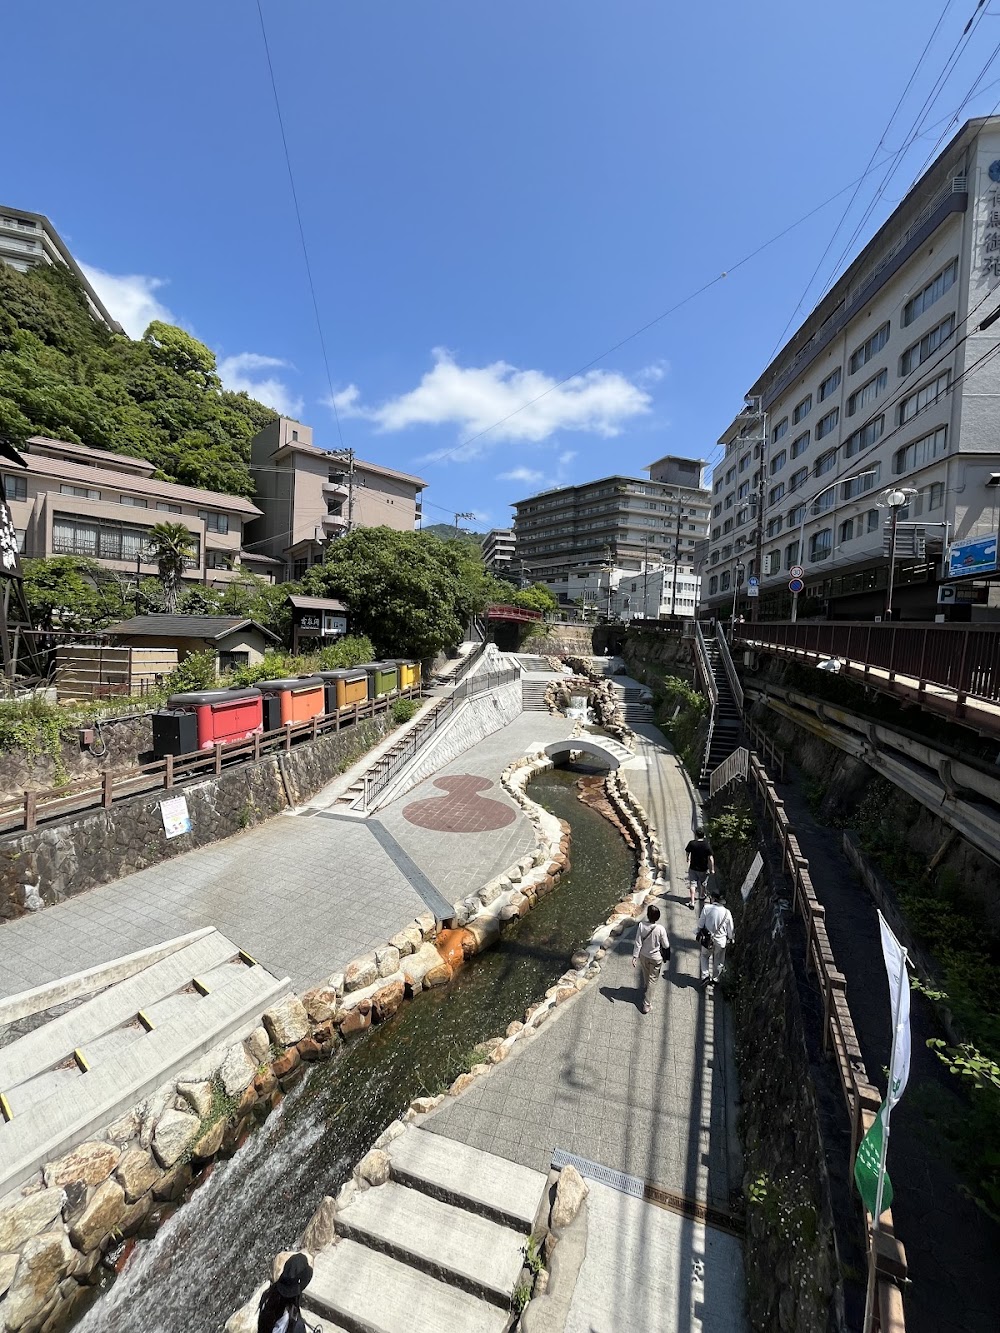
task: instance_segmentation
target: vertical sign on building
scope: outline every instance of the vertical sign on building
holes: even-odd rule
[[[985,204],[978,259],[978,268],[981,276],[987,280],[1000,278],[1000,158],[989,165],[988,174],[991,184],[985,197]]]

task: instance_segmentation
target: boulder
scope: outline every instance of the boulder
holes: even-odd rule
[[[67,1274],[74,1259],[74,1253],[68,1237],[61,1227],[40,1234],[27,1241],[22,1250],[13,1280],[1,1308],[7,1330],[18,1330],[33,1320],[47,1307],[57,1286]]]
[[[0,1252],[15,1252],[28,1240],[43,1231],[59,1214],[64,1204],[66,1196],[63,1188],[47,1188],[12,1203],[0,1205]]]
[[[375,956],[378,978],[390,977],[399,970],[400,960],[399,950],[392,945],[376,950]]]
[[[374,956],[370,955],[350,962],[345,970],[345,994],[373,985],[378,978],[378,967]]]
[[[18,1264],[18,1254],[0,1254],[0,1300],[4,1296],[11,1284]]]
[[[410,954],[414,951],[415,945],[413,940],[409,937],[405,931],[401,931],[391,937],[389,941],[389,945],[397,949],[401,958]]]
[[[433,912],[425,912],[416,917],[414,923],[421,933],[422,939],[426,940],[430,938],[435,934],[436,928],[436,922]]]
[[[410,943],[413,951],[418,950],[424,941],[423,932],[418,924],[415,922],[405,928],[401,933]]]
[[[192,1182],[193,1172],[191,1165],[185,1162],[177,1165],[162,1177],[160,1181],[153,1187],[153,1197],[159,1201],[172,1202],[180,1199]]]
[[[96,1189],[87,1207],[70,1230],[70,1238],[76,1249],[86,1252],[96,1248],[118,1225],[126,1210],[125,1194],[121,1185],[114,1179],[107,1180]]]
[[[80,1145],[65,1156],[54,1162],[48,1163],[45,1168],[45,1184],[50,1187],[63,1187],[79,1180],[91,1186],[99,1185],[112,1174],[121,1156],[121,1148],[106,1142],[88,1142]]]
[[[390,1171],[390,1159],[388,1153],[379,1149],[372,1149],[359,1163],[354,1174],[361,1180],[372,1186],[378,1186],[384,1184],[389,1179]]]
[[[126,1202],[131,1204],[149,1191],[162,1175],[162,1171],[153,1158],[151,1153],[138,1147],[132,1147],[127,1150],[122,1157],[115,1174],[125,1193]]]
[[[251,1056],[259,1066],[268,1059],[270,1051],[270,1039],[266,1030],[263,1026],[259,1026],[252,1032],[247,1040],[247,1048]]]
[[[422,944],[416,951],[401,960],[400,969],[404,979],[406,989],[412,994],[418,993],[422,988],[427,974],[432,968],[439,966],[441,958],[433,944]]]
[[[433,1110],[444,1101],[444,1094],[432,1097],[419,1097],[414,1099],[410,1104],[411,1109],[420,1114],[426,1114]]]
[[[256,1064],[251,1058],[241,1043],[229,1048],[220,1071],[220,1076],[226,1095],[232,1098],[242,1092],[252,1083],[256,1070]]]
[[[329,1196],[325,1196],[307,1224],[302,1236],[302,1248],[312,1253],[317,1253],[331,1244],[336,1236],[335,1223],[337,1207],[335,1199]]]
[[[424,978],[424,987],[429,988],[435,988],[449,983],[453,976],[453,970],[447,962],[442,960],[434,967],[429,969]]]
[[[508,1025],[505,1031],[506,1036],[510,1037],[514,1036],[522,1030],[525,1025],[521,1022],[515,1020]]]
[[[211,1113],[214,1099],[214,1088],[212,1083],[207,1081],[192,1083],[178,1083],[177,1092],[188,1104],[196,1115],[202,1119]]]
[[[272,1041],[284,1047],[293,1045],[309,1033],[309,1020],[304,1006],[298,996],[290,995],[263,1014],[263,1024]]]
[[[376,991],[372,998],[372,1010],[375,1021],[381,1022],[396,1012],[404,1000],[404,981],[396,980]]]
[[[488,906],[494,902],[500,895],[502,891],[498,880],[495,879],[488,882],[478,893],[478,897],[483,906]]]
[[[198,1117],[173,1109],[168,1109],[163,1114],[157,1124],[153,1136],[152,1147],[158,1161],[166,1169],[174,1166],[193,1144],[200,1132],[201,1126]]]
[[[319,1043],[314,1038],[306,1037],[296,1047],[302,1060],[309,1062],[319,1060],[323,1053],[323,1049]]]
[[[305,993],[302,998],[306,1010],[313,1023],[320,1024],[331,1020],[336,1012],[338,999],[337,991],[327,984],[323,984]]]
[[[367,1030],[371,1025],[371,1012],[370,1005],[366,1008],[358,1007],[347,1012],[340,1023],[340,1032],[344,1038]]]
[[[107,1130],[107,1136],[110,1141],[120,1144],[125,1143],[137,1137],[140,1131],[144,1104],[132,1109],[114,1121]]]
[[[589,1191],[588,1185],[575,1167],[568,1165],[561,1170],[556,1191],[556,1197],[552,1207],[550,1225],[554,1231],[559,1232],[573,1221]]]
[[[467,958],[483,951],[499,939],[499,922],[494,916],[479,917],[468,924],[463,941],[463,949]]]
[[[296,1047],[291,1047],[274,1061],[270,1071],[277,1080],[285,1077],[295,1069],[301,1063],[301,1057]]]
[[[448,1091],[449,1096],[456,1097],[473,1085],[476,1079],[476,1075],[471,1072],[465,1072],[456,1078]]]
[[[214,1157],[219,1151],[222,1145],[227,1125],[226,1117],[220,1117],[199,1136],[192,1147],[192,1157],[202,1160],[208,1160]]]

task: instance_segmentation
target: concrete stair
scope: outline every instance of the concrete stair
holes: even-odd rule
[[[709,662],[718,692],[718,701],[710,744],[703,763],[701,781],[705,782],[709,774],[739,746],[742,729],[742,717],[731,689],[717,644],[714,639],[705,639]]]
[[[252,1027],[264,1011],[290,990],[288,979],[278,980],[217,931],[213,930],[0,1048],[0,1086],[12,1118],[0,1121],[0,1195],[24,1181],[45,1162],[58,1157],[114,1119],[217,1044]]]
[[[547,1176],[410,1125],[389,1147],[390,1181],[358,1194],[336,1217],[337,1240],[315,1257],[314,1276],[302,1304],[308,1320],[316,1315],[354,1333],[434,1333],[451,1327],[467,1333],[498,1333],[509,1326],[511,1301],[524,1261],[524,1249],[546,1189]]]
[[[522,707],[524,711],[548,712],[545,702],[545,693],[550,680],[556,677],[542,678],[533,678],[522,675]]]

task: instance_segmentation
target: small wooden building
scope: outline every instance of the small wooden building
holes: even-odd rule
[[[130,647],[175,648],[180,662],[193,653],[208,649],[216,654],[216,668],[219,673],[261,661],[267,649],[281,644],[278,636],[257,622],[244,617],[191,615],[148,614],[133,617],[110,627],[105,632],[114,641]]]

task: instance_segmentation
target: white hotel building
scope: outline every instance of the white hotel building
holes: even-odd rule
[[[787,620],[791,608],[790,569],[802,565],[804,585],[798,615],[867,620],[884,612],[889,561],[883,549],[883,530],[890,510],[877,502],[890,487],[905,491],[908,503],[898,511],[900,547],[915,537],[917,554],[897,559],[893,602],[896,618],[932,620],[941,610],[938,594],[946,543],[996,535],[1000,511],[1000,321],[981,331],[980,324],[1000,306],[1000,116],[970,121],[963,127],[749,390],[746,407],[721,437],[724,459],[714,468],[708,553],[703,565],[702,608],[729,615],[739,579],[738,613]],[[988,615],[983,607],[950,609],[948,617]],[[750,577],[760,580],[757,607],[744,595]]]

